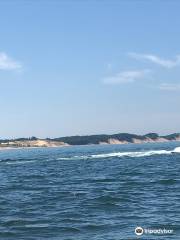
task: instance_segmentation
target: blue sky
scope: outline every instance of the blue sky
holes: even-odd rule
[[[0,108],[1,112],[0,123],[1,127],[0,134],[1,138],[10,137],[36,136],[41,137],[55,137],[68,135],[127,132],[141,134],[149,132],[157,132],[161,134],[166,134],[174,132],[180,132],[180,114],[179,110],[180,96],[180,29],[179,1],[64,1],[9,1],[0,1]]]

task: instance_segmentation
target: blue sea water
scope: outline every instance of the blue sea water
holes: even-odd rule
[[[13,149],[0,151],[0,239],[5,240],[39,240],[43,239],[60,240],[98,240],[169,239],[180,240],[180,153],[172,153],[176,147],[180,146],[180,142],[169,143],[114,145],[79,146],[55,148]],[[137,226],[147,229],[171,229],[174,233],[165,235],[151,234],[144,234],[138,238],[134,231]]]

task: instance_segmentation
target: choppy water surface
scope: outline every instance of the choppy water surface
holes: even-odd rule
[[[87,239],[96,240],[102,240],[137,239],[134,230],[136,226],[153,229],[164,228],[174,230],[174,234],[168,235],[143,235],[140,239],[180,239],[180,152],[173,150],[180,145],[180,143],[175,143],[132,145],[88,146],[74,147],[52,148],[23,149],[5,150],[0,151],[0,239],[4,240],[19,239],[39,240],[43,239],[62,240],[83,240]]]

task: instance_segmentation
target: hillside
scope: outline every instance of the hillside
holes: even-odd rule
[[[51,139],[50,138],[46,139],[40,139],[35,137],[29,138],[8,139],[0,140],[0,146],[1,148],[10,147],[56,147],[72,145],[79,145],[100,144],[118,144],[139,143],[158,142],[179,141],[180,141],[180,134],[176,133],[164,136],[160,136],[156,133],[149,133],[145,135],[140,135],[125,133],[118,133],[120,134],[115,134],[109,135],[105,134],[99,135],[75,136],[63,137]]]

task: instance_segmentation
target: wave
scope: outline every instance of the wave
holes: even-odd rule
[[[28,160],[20,159],[13,159],[10,158],[6,159],[0,159],[0,163],[4,163],[9,165],[20,164],[24,164],[36,162],[36,160],[32,160],[26,159]]]
[[[173,150],[161,150],[137,151],[119,152],[104,153],[100,154],[84,155],[78,155],[66,157],[60,157],[53,159],[56,160],[89,160],[113,158],[120,158],[127,157],[134,158],[143,157],[147,157],[155,155],[163,155],[180,154],[180,147],[177,147]],[[16,159],[12,159],[8,158],[6,159],[0,159],[0,162],[3,163],[11,165],[23,164],[28,164],[33,163],[37,161],[36,159],[26,159],[26,160],[22,158]],[[51,161],[52,159],[44,160],[42,161]]]
[[[14,160],[9,161],[11,162],[7,162],[5,163],[10,165],[19,164],[23,164],[32,163],[36,161],[34,160],[29,160],[25,161],[21,160],[20,161]]]
[[[173,151],[175,153],[180,153],[180,147],[176,147]]]
[[[84,159],[82,160],[91,159],[95,159],[108,158],[119,157],[117,158],[126,157],[146,157],[154,155],[169,155],[175,153],[180,153],[180,147],[178,147],[171,151],[169,150],[159,150],[143,151],[133,152],[135,151],[129,152],[119,152],[107,153],[99,154],[87,155],[79,156],[65,157],[61,157],[56,160],[77,160]]]

